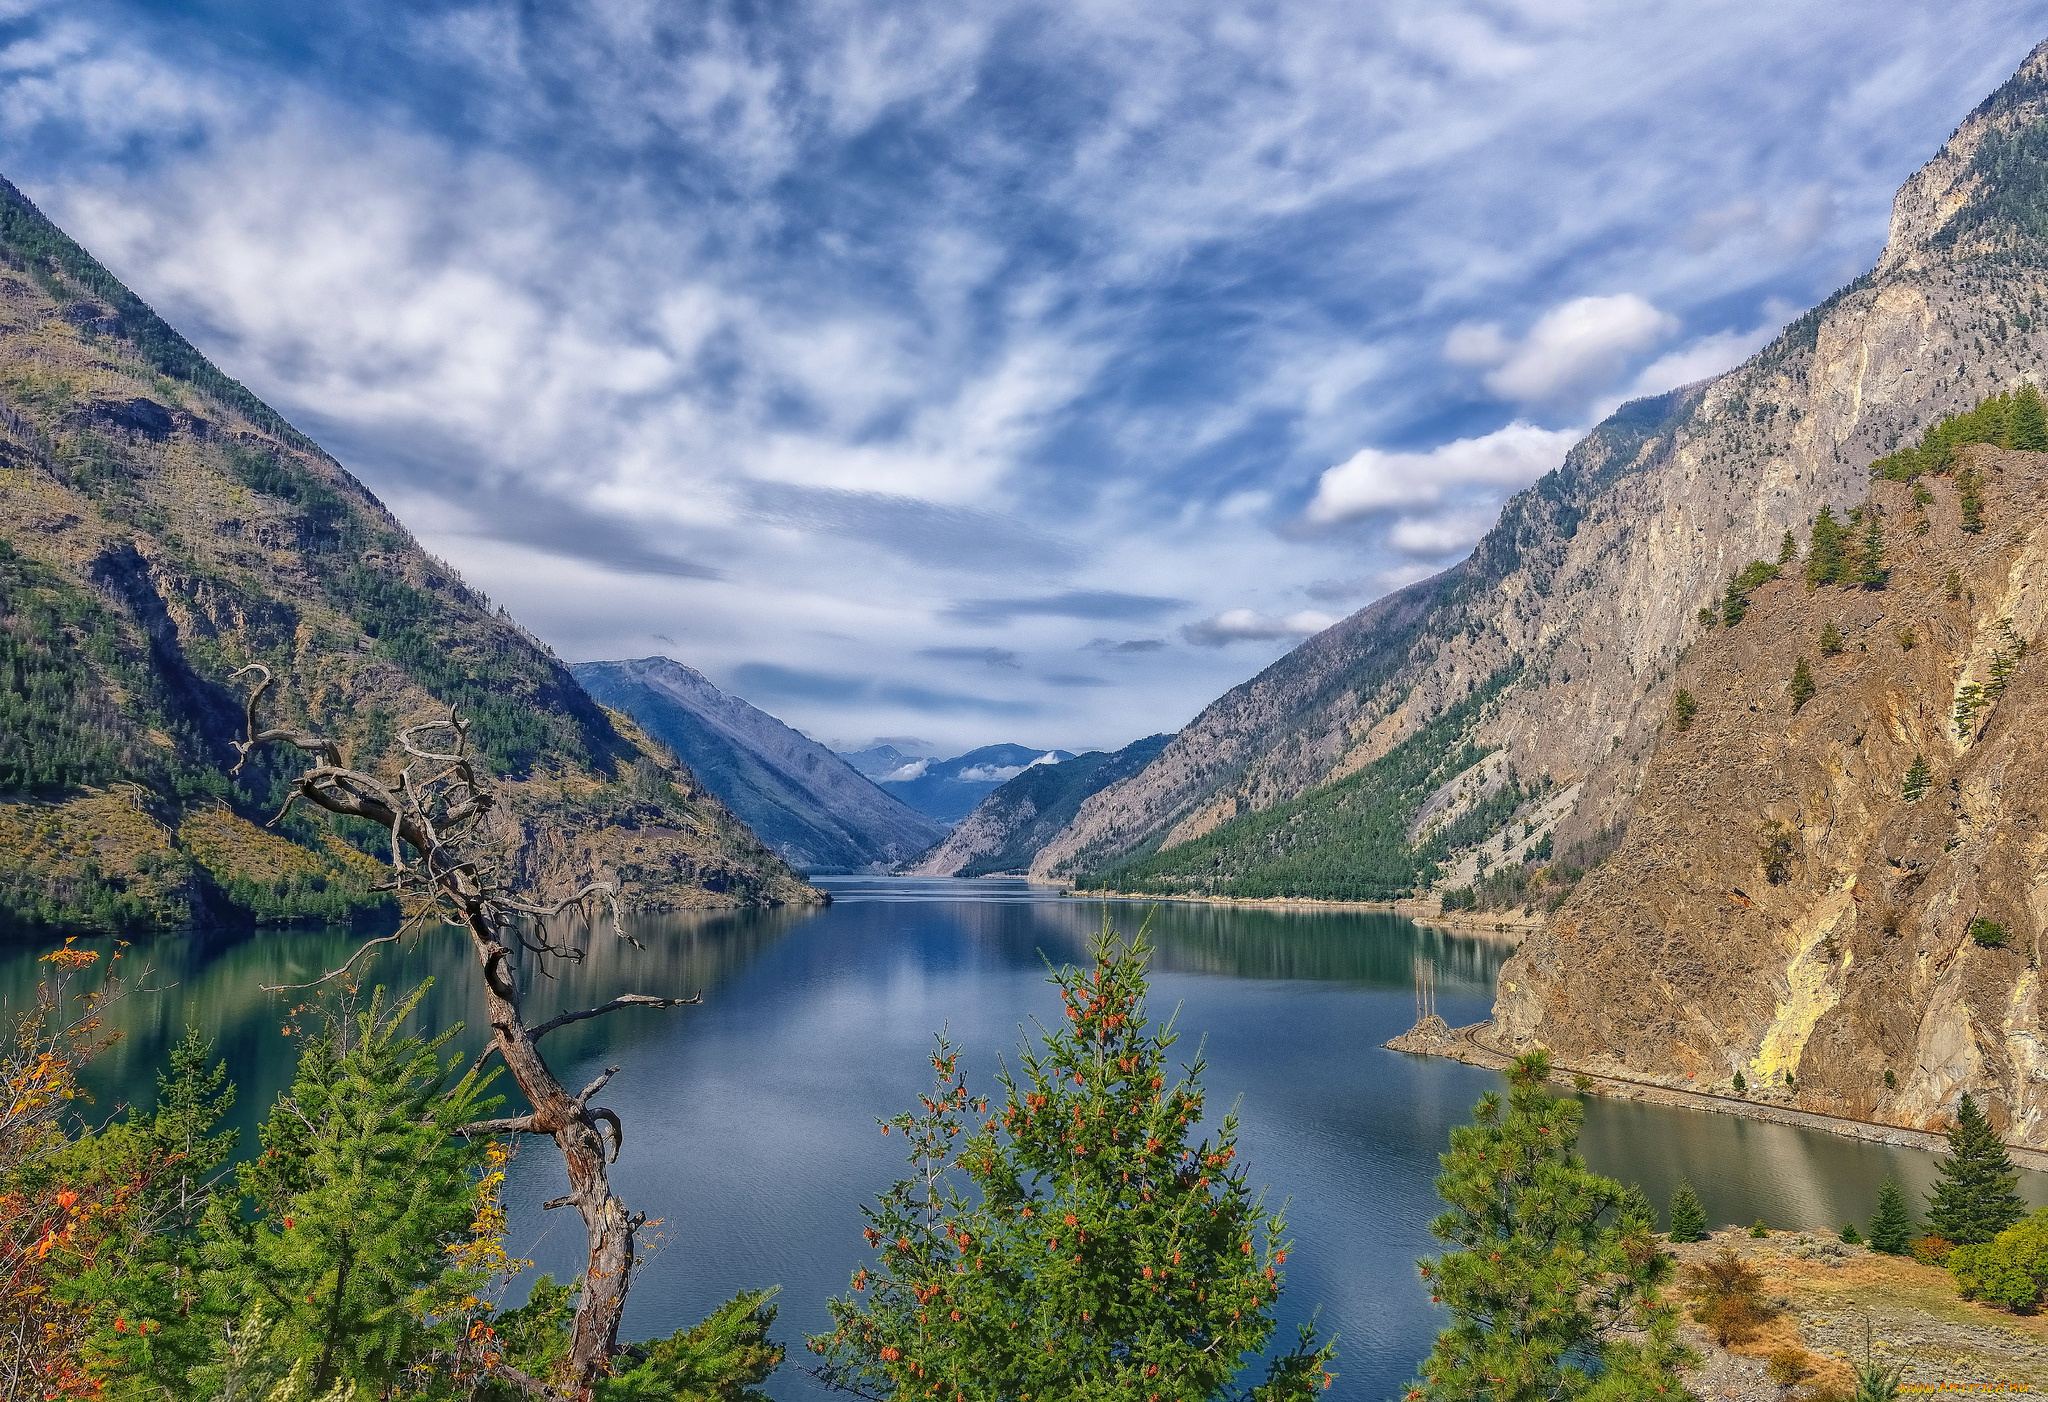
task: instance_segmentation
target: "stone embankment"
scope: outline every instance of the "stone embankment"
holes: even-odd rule
[[[1940,1152],[1947,1148],[1946,1135],[1816,1113],[1754,1100],[1680,1089],[1592,1072],[1554,1061],[1552,1080],[1614,1098],[1731,1115],[1884,1144]],[[1474,1035],[1490,1024],[1478,1024],[1452,1029],[1433,1013],[1407,1032],[1385,1042],[1387,1049],[1413,1054],[1441,1056],[1496,1070],[1506,1069],[1512,1058],[1479,1042]],[[2048,1173],[2048,1152],[2008,1145],[2013,1163],[2024,1168]]]

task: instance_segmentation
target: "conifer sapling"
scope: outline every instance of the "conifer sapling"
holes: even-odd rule
[[[2016,1192],[2018,1176],[2004,1145],[1967,1092],[1959,1104],[1957,1123],[1949,1135],[1949,1154],[1937,1162],[1938,1183],[1928,1197],[1927,1225],[1929,1232],[1959,1246],[1987,1242],[2025,1216],[2025,1204]]]
[[[1669,1203],[1670,1239],[1675,1242],[1695,1242],[1707,1239],[1707,1223],[1703,1205],[1689,1182],[1681,1181]]]

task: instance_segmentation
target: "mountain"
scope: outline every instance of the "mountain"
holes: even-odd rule
[[[1026,871],[1039,849],[1071,821],[1085,800],[1108,785],[1137,772],[1164,748],[1172,737],[1163,734],[1146,737],[1116,752],[1087,752],[1054,764],[1033,764],[988,793],[944,841],[906,870],[912,875],[968,877]]]
[[[2048,352],[2048,54],[2039,48],[1897,195],[1888,244],[1877,267],[1799,318],[1747,363],[1711,381],[1625,405],[1574,448],[1563,466],[1513,498],[1471,556],[1450,570],[1384,598],[1305,643],[1207,708],[1144,770],[1097,793],[1033,861],[1032,874],[1124,889],[1283,894],[1355,868],[1359,890],[1411,890],[1501,836],[1596,851],[1625,826],[1673,690],[1672,669],[1704,632],[1700,617],[1748,560],[1774,560],[1787,530],[1803,530],[1823,505],[1843,512],[1869,493],[1869,463],[1992,391],[2044,373]]]
[[[0,932],[169,929],[225,921],[349,918],[389,912],[376,864],[345,837],[296,811],[269,827],[301,758],[268,751],[232,776],[246,684],[231,673],[257,662],[275,675],[265,719],[333,735],[355,767],[396,773],[396,727],[459,706],[502,800],[493,817],[516,878],[544,892],[607,875],[638,905],[728,905],[821,900],[661,747],[591,699],[549,650],[421,548],[374,496],[313,442],[203,357],[10,185],[0,180]]]
[[[1968,448],[1950,471],[1875,483],[1850,547],[1874,512],[1883,541],[1884,583],[1814,584],[1816,549],[1752,591],[1742,621],[1705,631],[1671,678],[1689,703],[1672,712],[1647,764],[1623,843],[1503,968],[1493,1022],[1479,1038],[1502,1049],[1544,1044],[1563,1065],[1724,1094],[1738,1093],[1818,1112],[1915,1128],[1944,1129],[1967,1090],[2011,1142],[2048,1148],[2048,1057],[2039,994],[2048,869],[2048,758],[2040,744],[2048,707],[2048,453]]]
[[[590,694],[605,705],[629,715],[650,736],[668,746],[713,793],[791,866],[814,873],[889,867],[924,852],[945,835],[944,827],[901,803],[837,755],[742,700],[724,692],[695,670],[664,657],[576,664],[569,669]]]
[[[886,745],[855,754],[848,762],[858,761],[864,772],[880,769],[873,777],[890,794],[918,812],[949,827],[962,819],[988,794],[1032,765],[1051,765],[1075,758],[1069,751],[1041,750],[1013,744],[985,746],[950,759],[912,758]],[[893,760],[894,767],[883,767]]]
[[[894,745],[881,744],[865,750],[852,752],[837,752],[842,760],[865,777],[878,781],[909,765],[916,764],[920,758],[897,749]]]

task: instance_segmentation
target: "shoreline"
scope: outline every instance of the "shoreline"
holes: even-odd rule
[[[1388,901],[1369,901],[1298,897],[1251,898],[1188,894],[1176,895],[1087,890],[1064,886],[1061,893],[1065,898],[1153,903],[1195,903],[1272,909],[1335,910],[1370,910],[1398,914],[1419,924],[1459,927],[1485,933],[1523,934],[1543,927],[1546,916],[1524,916],[1517,912],[1440,912],[1435,901],[1424,898],[1406,898]]]
[[[1945,1152],[1948,1146],[1947,1134],[1840,1117],[1712,1093],[1674,1088],[1655,1083],[1587,1072],[1562,1064],[1553,1064],[1552,1081],[1570,1085],[1582,1074],[1590,1081],[1589,1092],[1613,1098],[1719,1114],[1823,1132],[1867,1142]],[[1482,1022],[1451,1030],[1439,1019],[1426,1019],[1414,1028],[1381,1044],[1388,1049],[1407,1054],[1442,1057],[1498,1071],[1505,1069],[1513,1058],[1480,1044],[1473,1035],[1491,1024]],[[2007,1143],[2006,1148],[2016,1166],[2035,1172],[2048,1172],[2048,1152]]]

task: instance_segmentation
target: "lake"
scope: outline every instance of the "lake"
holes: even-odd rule
[[[609,1063],[623,1068],[602,1096],[624,1119],[627,1140],[612,1181],[629,1206],[663,1220],[653,1258],[634,1280],[626,1336],[666,1334],[742,1288],[781,1284],[779,1335],[791,1357],[769,1388],[779,1400],[828,1395],[803,1374],[802,1334],[827,1326],[824,1302],[864,1259],[859,1206],[901,1173],[900,1139],[880,1136],[875,1121],[911,1107],[931,1077],[926,1055],[939,1028],[963,1047],[973,1088],[982,1090],[1033,1019],[1058,1020],[1045,962],[1079,960],[1105,913],[1126,929],[1145,919],[1145,906],[1067,899],[1023,882],[821,878],[836,903],[819,910],[645,916],[633,925],[646,950],[601,938],[588,961],[533,990],[530,1020],[627,992],[704,991],[702,1007],[618,1014],[558,1031],[546,1044],[563,1082],[579,1086]],[[1454,1026],[1484,1018],[1506,945],[1374,912],[1157,906],[1152,1013],[1175,1018],[1183,1058],[1204,1051],[1211,1113],[1237,1106],[1250,1179],[1287,1207],[1293,1239],[1282,1305],[1287,1324],[1312,1312],[1341,1339],[1334,1399],[1390,1398],[1412,1374],[1441,1323],[1413,1269],[1430,1250],[1437,1154],[1498,1075],[1457,1063],[1390,1053],[1379,1044],[1414,1022],[1413,960],[1435,964],[1439,1009]],[[1932,1155],[1716,1115],[1591,1098],[1581,1147],[1596,1170],[1643,1185],[1661,1206],[1682,1177],[1693,1182],[1715,1223],[1765,1221],[1785,1228],[1867,1221],[1886,1176],[1899,1176],[1916,1208],[1933,1176]],[[189,1021],[214,1040],[243,1090],[235,1114],[245,1143],[292,1071],[296,1046],[280,1031],[294,1002],[259,986],[307,981],[342,961],[358,940],[344,931],[268,930],[246,935],[165,937],[133,946],[126,962],[134,989],[115,1011],[125,1037],[89,1070],[98,1112],[153,1098],[155,1070]],[[529,1140],[512,1166],[512,1248],[562,1277],[575,1273],[583,1251],[578,1219],[537,1209],[563,1187],[553,1145]],[[452,932],[368,956],[367,981],[404,989],[433,976],[420,1018],[434,1028],[475,1015],[475,967]],[[18,1007],[36,979],[35,950],[0,953],[0,997]],[[2027,1174],[2021,1190],[2048,1204],[2048,1180]]]

